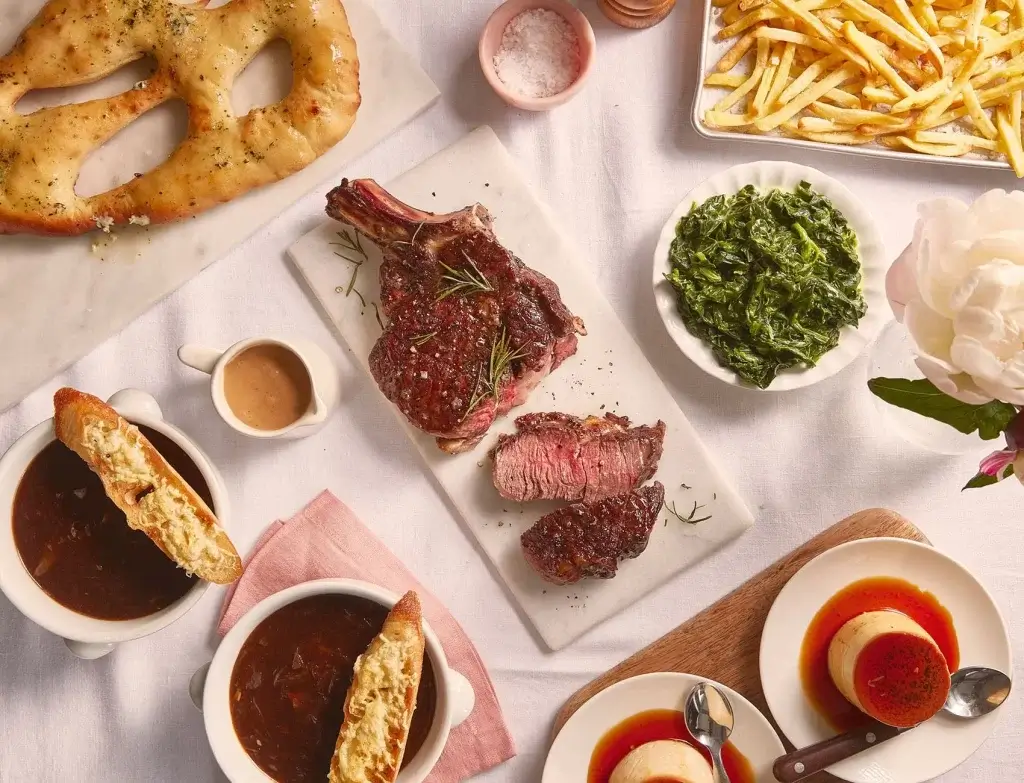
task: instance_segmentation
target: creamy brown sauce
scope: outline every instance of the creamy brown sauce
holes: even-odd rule
[[[326,781],[342,722],[344,702],[352,680],[354,663],[380,631],[390,610],[365,598],[338,594],[311,596],[284,606],[262,621],[245,641],[234,664],[230,682],[230,709],[234,730],[245,751],[263,771],[278,783],[322,783]],[[436,709],[436,683],[428,655],[424,657],[421,681],[402,766],[415,756],[428,736]]]
[[[242,422],[256,429],[270,431],[281,429],[294,423],[308,411],[312,400],[312,387],[310,377],[301,359],[284,346],[273,344],[255,345],[241,352],[228,363],[224,372],[224,391],[229,407]]]
[[[57,440],[45,447],[30,463],[18,485],[12,509],[12,522],[15,545],[26,568],[40,587],[59,603],[80,614],[104,620],[126,620],[149,616],[175,603],[193,587],[196,581],[164,554],[144,533],[130,528],[123,512],[107,497],[100,479],[80,457]],[[139,427],[144,435],[212,509],[212,496],[199,469],[179,446],[162,434],[146,427]]]

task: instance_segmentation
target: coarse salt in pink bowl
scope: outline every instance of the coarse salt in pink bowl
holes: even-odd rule
[[[531,111],[545,111],[564,104],[580,91],[592,67],[596,48],[596,42],[593,30],[586,16],[567,0],[506,0],[492,14],[485,25],[478,46],[480,64],[486,79],[495,92],[509,105]],[[533,9],[552,10],[564,19],[576,34],[579,51],[579,70],[575,78],[565,89],[546,97],[534,97],[514,91],[500,79],[494,65],[494,58],[501,47],[503,35],[508,24],[522,13]]]

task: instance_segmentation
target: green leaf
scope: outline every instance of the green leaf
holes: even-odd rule
[[[992,440],[1000,437],[1017,414],[1015,406],[997,400],[981,405],[973,405],[962,402],[940,391],[930,380],[924,379],[915,380],[886,378],[876,378],[868,381],[870,391],[885,402],[946,424],[965,434],[977,432],[983,440]]]
[[[962,491],[969,489],[982,488],[998,483],[1003,478],[1007,478],[1014,475],[1014,466],[1011,464],[1004,469],[1002,478],[995,475],[989,475],[982,473],[978,474],[973,478],[963,487]]]

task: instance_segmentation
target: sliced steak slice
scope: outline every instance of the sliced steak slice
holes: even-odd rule
[[[655,482],[640,489],[593,503],[575,503],[544,516],[521,536],[521,545],[526,559],[542,578],[557,585],[571,584],[589,577],[609,579],[614,577],[620,560],[638,557],[645,549],[664,499],[664,486]]]
[[[532,389],[577,349],[577,334],[585,334],[583,323],[566,308],[554,282],[526,266],[500,244],[494,235],[490,213],[478,204],[450,214],[436,215],[403,204],[371,180],[344,181],[327,196],[329,216],[349,224],[380,247],[384,258],[380,270],[381,306],[388,323],[369,356],[370,371],[382,391],[416,427],[437,437],[440,448],[453,454],[471,448],[482,438],[496,417],[525,401]]]
[[[584,419],[562,413],[535,413],[516,418],[517,434],[502,435],[491,452],[493,483],[502,497],[519,502],[547,499],[592,502],[627,492],[640,486],[655,474],[663,449],[665,424],[659,420],[655,426],[630,427],[629,418],[607,414],[603,417],[589,416]]]

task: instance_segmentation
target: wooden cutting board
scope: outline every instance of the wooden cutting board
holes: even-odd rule
[[[927,543],[927,539],[919,529],[898,514],[884,509],[869,509],[857,513],[834,525],[749,580],[732,593],[582,688],[569,699],[556,718],[553,737],[586,701],[609,686],[634,676],[654,672],[686,672],[721,682],[745,696],[778,728],[770,713],[761,688],[758,661],[761,633],[767,614],[779,592],[793,575],[816,556],[838,545],[854,540],[873,537],[896,537]],[[839,779],[826,773],[807,778],[808,783],[838,783]],[[779,731],[788,748],[792,746]],[[729,645],[719,643],[728,638]]]

